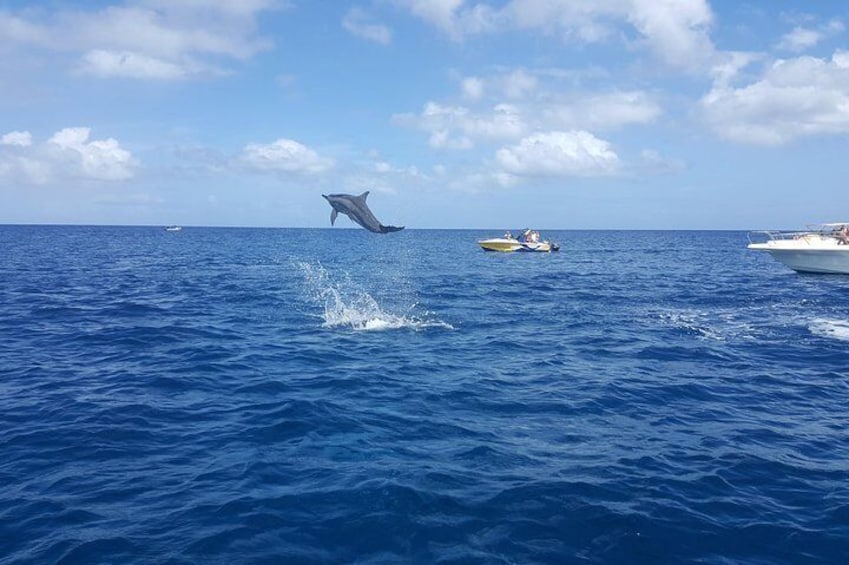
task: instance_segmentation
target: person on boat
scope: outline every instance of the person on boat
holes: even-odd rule
[[[840,244],[849,244],[849,225],[843,225],[839,232],[838,236]]]
[[[505,239],[513,239],[513,235],[512,234],[510,230],[506,231],[503,237]]]

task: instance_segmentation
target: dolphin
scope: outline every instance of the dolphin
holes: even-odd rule
[[[370,191],[366,191],[358,196],[354,196],[349,194],[338,194],[322,195],[332,207],[331,217],[329,217],[333,226],[339,213],[347,215],[351,220],[369,231],[376,233],[388,233],[402,230],[404,227],[389,226],[381,224],[376,218],[367,205],[365,201]]]

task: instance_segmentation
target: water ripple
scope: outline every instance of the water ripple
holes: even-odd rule
[[[31,227],[0,226],[0,315],[0,563],[399,563],[841,563],[849,561],[849,438],[849,371],[846,360],[849,283],[842,277],[798,277],[763,257],[745,253],[745,234],[728,232],[565,232],[550,235],[564,246],[560,254],[485,255],[474,244],[478,232],[408,230],[382,238],[357,230],[186,229],[176,238],[151,228]]]

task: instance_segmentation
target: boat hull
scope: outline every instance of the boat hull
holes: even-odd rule
[[[802,249],[786,247],[771,246],[767,244],[750,244],[749,249],[766,251],[770,253],[773,258],[793,270],[799,272],[833,274],[849,274],[849,245],[830,246],[818,249],[806,248]]]
[[[522,246],[522,244],[516,240],[501,238],[494,238],[490,239],[482,240],[477,241],[479,246],[486,251],[501,252],[513,252],[519,250]]]
[[[478,241],[478,245],[486,251],[497,252],[549,252],[560,249],[546,241],[533,243],[531,242],[521,242],[517,240],[502,238],[494,238]]]

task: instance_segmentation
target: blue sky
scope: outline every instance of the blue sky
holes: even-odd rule
[[[355,2],[290,0],[164,0],[7,2],[0,10],[0,223],[34,223],[328,227],[330,210],[321,193],[370,191],[369,204],[383,222],[416,228],[667,229],[737,229],[796,228],[812,222],[849,221],[849,3],[841,1],[571,0],[364,0]]]

